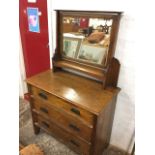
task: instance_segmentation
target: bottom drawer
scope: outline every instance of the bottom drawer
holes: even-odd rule
[[[34,124],[38,126],[50,134],[51,134],[56,137],[60,139],[59,140],[63,141],[63,143],[64,143],[76,152],[81,153],[85,155],[89,155],[90,149],[90,145],[92,145],[88,142],[86,142],[81,139],[77,138],[66,131],[65,131],[59,127],[52,123],[39,116],[38,117],[38,122]]]

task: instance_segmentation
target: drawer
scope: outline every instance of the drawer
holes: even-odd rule
[[[78,119],[75,118],[77,117],[72,117],[72,116],[62,111],[60,108],[58,109],[53,106],[48,104],[46,101],[42,101],[38,99],[34,99],[33,104],[34,102],[34,108],[38,111],[35,111],[36,113],[46,117],[49,121],[51,121],[64,128],[70,132],[83,138],[88,141],[91,141],[93,129],[94,128],[89,126],[85,124],[84,124]]]
[[[81,119],[87,122],[88,124],[93,125],[94,123],[94,115],[91,113],[81,108],[74,105],[73,104],[66,101],[53,95],[38,88],[32,86],[32,95],[33,93],[34,97],[37,97],[46,101],[49,101],[51,105],[53,105],[58,108],[60,108],[66,111],[72,115],[76,116],[76,117]]]
[[[90,145],[90,143],[86,143],[86,142],[70,134],[66,131],[62,129],[55,124],[50,122],[47,120],[43,118],[38,116],[38,122],[35,123],[36,126],[38,126],[47,132],[51,134],[60,140],[72,149],[77,152],[80,153],[87,154],[85,155],[89,154],[90,150],[91,143]]]

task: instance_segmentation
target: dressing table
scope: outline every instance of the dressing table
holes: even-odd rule
[[[103,151],[109,144],[114,116],[117,97],[120,90],[117,86],[117,82],[118,78],[120,65],[118,60],[114,56],[121,12],[106,12],[84,11],[69,11],[57,10],[57,35],[56,40],[57,44],[54,56],[52,57],[53,68],[29,78],[27,80],[28,89],[31,97],[30,100],[33,124],[35,134],[39,134],[40,129],[55,137],[77,153],[85,155],[102,155]]]

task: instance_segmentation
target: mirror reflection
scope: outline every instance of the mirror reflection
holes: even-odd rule
[[[70,58],[76,59],[90,63],[103,64],[105,63],[108,52],[109,45],[110,41],[110,36],[112,24],[112,19],[108,19],[94,18],[90,18],[84,17],[86,18],[67,17],[63,17],[63,56]]]

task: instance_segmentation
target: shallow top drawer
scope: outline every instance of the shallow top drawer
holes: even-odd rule
[[[77,106],[73,105],[73,104],[66,101],[60,98],[45,91],[40,89],[33,86],[32,86],[31,90],[33,95],[35,95],[33,96],[44,100],[49,101],[49,103],[58,108],[60,108],[68,112],[72,115],[73,115],[78,118],[86,122],[91,125],[94,125],[94,115],[91,113]]]

